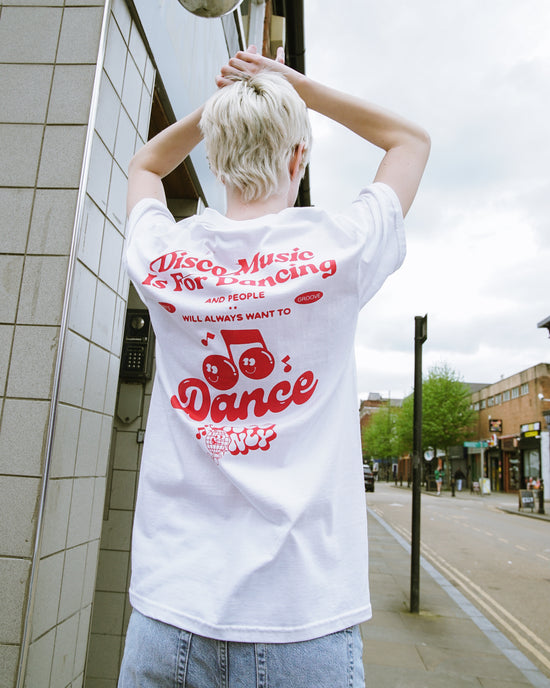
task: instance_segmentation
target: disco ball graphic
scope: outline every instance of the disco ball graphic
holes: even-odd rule
[[[229,447],[231,441],[230,437],[226,431],[220,428],[208,428],[208,433],[205,442],[207,449],[217,465],[226,453]]]

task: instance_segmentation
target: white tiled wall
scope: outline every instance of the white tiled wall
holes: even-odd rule
[[[142,445],[138,440],[138,430],[145,427],[152,386],[152,381],[142,384],[133,384],[137,391],[142,391],[138,417],[130,423],[124,423],[115,415],[109,475],[110,482],[107,497],[106,519],[103,524],[94,602],[90,645],[85,684],[86,688],[116,688],[126,629],[130,613],[130,608],[127,591],[129,583],[131,534]],[[144,307],[131,287],[128,305],[133,308]]]
[[[41,545],[34,559],[34,602],[29,620],[25,685],[29,688],[83,686],[105,498],[108,462],[128,284],[121,268],[125,226],[126,168],[136,148],[146,140],[155,71],[124,0],[113,0],[108,29],[108,42],[93,136],[87,189],[79,188],[85,153],[105,0],[4,0],[0,15],[0,238],[0,461],[0,686],[14,686],[20,655],[46,459],[49,455]],[[95,603],[109,612],[95,623],[100,633],[114,630],[114,611],[125,604],[125,579],[118,590],[108,590]],[[127,491],[135,492],[135,478],[117,470],[113,476],[113,502],[120,507],[128,506]],[[128,523],[121,519],[112,528],[111,542],[128,549]],[[58,397],[54,377],[59,342],[64,341]],[[48,419],[55,404],[53,443],[47,452]],[[63,321],[67,275],[72,275],[70,307]],[[118,668],[118,656],[110,647],[100,663],[108,668],[110,652]],[[80,238],[70,256],[74,230]]]
[[[127,424],[115,420],[119,365],[129,281],[121,266],[125,227],[126,170],[131,156],[147,139],[155,71],[139,29],[124,0],[110,0],[106,17],[104,0],[3,0],[0,6],[0,270],[3,277],[0,287],[0,599],[0,688],[14,686],[23,646],[24,688],[115,688],[129,608],[127,596],[132,519],[141,451],[138,431],[144,427],[150,400],[151,382],[141,387],[139,417]],[[187,22],[181,30],[170,24],[178,53],[172,77],[178,97],[184,80],[194,102],[201,98],[228,46],[219,24]],[[108,18],[103,68],[96,79],[103,18]],[[88,120],[97,93],[97,110],[91,129]],[[186,13],[174,0],[168,0],[173,12]],[[81,174],[86,168],[89,174],[82,187]],[[61,368],[57,387],[56,366]],[[200,52],[200,69],[194,61]]]

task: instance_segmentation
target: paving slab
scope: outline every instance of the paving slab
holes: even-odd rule
[[[420,577],[420,614],[413,614],[409,612],[410,589],[410,554],[402,538],[374,512],[369,509],[370,580],[373,618],[361,626],[364,643],[364,662],[367,688],[498,688],[550,688],[550,681],[477,610],[447,581],[426,562],[422,560],[423,570]]]

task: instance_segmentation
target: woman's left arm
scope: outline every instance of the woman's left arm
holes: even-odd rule
[[[162,179],[177,167],[190,153],[201,140],[202,135],[198,126],[202,112],[202,106],[192,113],[168,127],[146,143],[134,156],[130,163],[128,172],[127,213],[129,215],[134,206],[144,198],[154,198],[166,204],[166,199]]]

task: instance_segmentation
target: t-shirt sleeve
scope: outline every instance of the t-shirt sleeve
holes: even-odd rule
[[[127,240],[129,245],[135,236],[139,236],[144,232],[148,235],[170,228],[175,224],[175,219],[166,206],[158,200],[149,198],[144,198],[135,205],[130,214],[128,219]]]
[[[361,307],[365,305],[380,288],[388,276],[400,267],[404,259],[406,250],[403,215],[399,200],[392,188],[383,183],[377,182],[363,189],[352,205],[351,212],[349,217],[361,249],[359,265],[358,284]]]
[[[168,231],[174,228],[176,223],[173,216],[165,205],[158,200],[147,198],[138,202],[131,211],[128,219],[124,257],[126,269],[131,278],[137,286],[136,280],[143,274],[152,255],[161,255],[165,242],[165,237]]]

